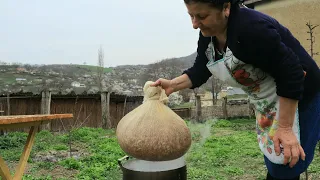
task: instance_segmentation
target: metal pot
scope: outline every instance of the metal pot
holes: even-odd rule
[[[125,156],[117,160],[120,166],[123,173],[123,180],[187,180],[187,173],[186,164],[184,158],[184,157],[169,161],[147,161],[131,158],[129,156]]]

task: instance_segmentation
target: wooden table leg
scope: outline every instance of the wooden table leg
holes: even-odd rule
[[[12,177],[10,173],[10,171],[4,160],[0,157],[0,173],[1,177],[5,180],[21,180],[25,170],[26,164],[27,166],[27,161],[31,152],[35,137],[35,135],[39,126],[32,126],[30,129],[29,133],[24,149],[20,158],[19,164],[16,169],[13,178]]]
[[[12,179],[9,168],[8,167],[5,162],[0,155],[0,176],[1,176],[3,180],[10,180]]]
[[[39,126],[32,126],[30,129],[29,133],[24,149],[20,158],[19,164],[16,169],[15,172],[13,179],[14,180],[21,180],[25,170],[30,153],[31,152],[35,137],[35,135]]]

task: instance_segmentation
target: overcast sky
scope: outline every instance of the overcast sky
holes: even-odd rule
[[[82,64],[85,62],[88,64],[97,64],[97,52],[100,45],[102,45],[105,55],[105,67],[132,64],[148,64],[166,58],[186,56],[196,51],[198,36],[198,30],[193,29],[185,6],[182,0],[0,0],[0,20],[1,24],[0,33],[0,61],[25,63],[34,64]]]

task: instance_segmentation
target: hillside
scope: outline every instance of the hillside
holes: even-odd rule
[[[97,67],[95,66],[71,64],[67,65],[58,64],[52,65],[22,65],[7,65],[3,62],[0,66],[0,94],[23,92],[31,92],[38,95],[44,88],[48,88],[54,93],[68,94],[73,92],[77,94],[88,93],[95,93],[99,91],[97,80]],[[165,78],[173,78],[181,74],[183,70],[193,65],[196,54],[194,53],[184,57],[167,59],[148,65],[127,65],[110,68],[104,68],[103,78],[105,85],[114,91],[121,94],[140,95],[142,94],[142,88],[145,82],[149,80],[155,80],[160,77]]]

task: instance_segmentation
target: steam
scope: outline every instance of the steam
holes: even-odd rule
[[[211,131],[212,127],[211,122],[210,123],[209,120],[204,124],[203,128],[202,126],[199,131],[200,131],[201,138],[200,139],[200,145],[202,146],[205,142],[207,138],[211,136]],[[211,120],[212,121],[211,119],[210,122]]]

